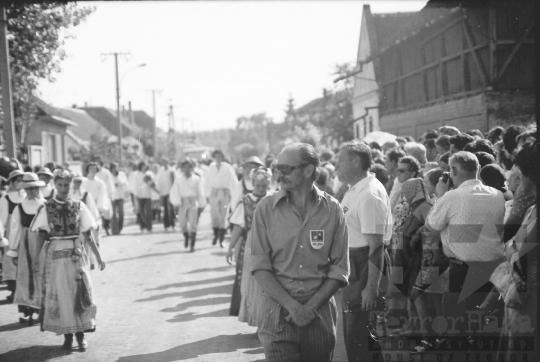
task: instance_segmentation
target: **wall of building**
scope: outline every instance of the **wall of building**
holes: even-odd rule
[[[511,124],[525,124],[534,123],[536,119],[535,108],[535,103],[536,95],[534,90],[520,90],[522,91],[486,92],[487,113],[489,122],[489,129],[499,125],[505,127]]]
[[[400,136],[410,135],[416,139],[424,132],[429,129],[436,129],[442,125],[454,126],[463,131],[475,128],[479,129],[483,132],[487,131],[487,126],[486,96],[483,92],[476,95],[439,103],[423,108],[389,114],[382,114],[380,117],[381,130]]]

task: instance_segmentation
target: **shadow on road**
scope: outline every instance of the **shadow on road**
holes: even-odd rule
[[[226,297],[221,297],[211,298],[192,300],[188,302],[179,304],[175,307],[167,308],[161,310],[161,312],[180,312],[185,310],[191,307],[197,307],[208,306],[230,302],[231,298],[228,296]]]
[[[184,292],[170,293],[158,295],[143,299],[136,300],[135,302],[147,302],[165,299],[166,298],[177,297],[192,298],[196,298],[212,294],[219,294],[232,295],[232,283],[224,285],[201,289],[188,291]]]
[[[183,254],[187,252],[182,250],[183,251],[177,251],[171,252],[171,251],[160,253],[155,253],[147,254],[129,258],[119,259],[108,261],[107,260],[107,264],[109,264],[117,262],[128,261],[153,257],[165,256],[169,256],[175,254]]]
[[[0,333],[13,331],[18,330],[24,328],[28,328],[28,325],[26,324],[22,324],[18,322],[17,322],[9,324],[0,326]],[[1,362],[1,358],[0,360]]]
[[[229,270],[233,267],[229,265],[224,265],[226,266],[222,266],[213,268],[205,268],[193,270],[189,272],[185,273],[187,274],[190,274],[206,272],[220,271],[224,271]]]
[[[60,343],[63,339],[59,337],[59,345],[50,346],[33,346],[15,350],[10,351],[0,355],[0,361],[5,362],[21,362],[19,361],[32,362],[45,361],[70,354],[73,352],[69,351],[62,350]],[[80,353],[75,351],[74,353]]]
[[[151,289],[146,289],[145,291],[163,290],[171,288],[177,288],[193,286],[212,283],[228,281],[234,281],[234,275],[229,275],[218,278],[212,279],[208,279],[196,281],[189,281],[171,284],[168,284]]]
[[[200,318],[221,317],[229,317],[229,309],[223,309],[215,311],[206,313],[195,314],[194,312],[190,312],[176,315],[174,318],[167,320],[167,322],[175,323],[182,322],[189,322]]]
[[[225,353],[234,352],[240,349],[260,348],[261,344],[255,335],[251,334],[238,334],[234,335],[221,335],[204,340],[186,344],[161,352],[120,357],[116,362],[169,362],[192,359],[205,355],[216,353]]]

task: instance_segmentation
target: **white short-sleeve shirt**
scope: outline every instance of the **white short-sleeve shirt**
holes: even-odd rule
[[[383,235],[383,239],[386,245],[391,238],[392,228],[392,217],[390,201],[384,186],[377,180],[374,174],[368,172],[368,176],[360,181],[349,189],[343,198],[342,205],[345,215],[348,231],[349,248],[353,248],[364,247],[369,245],[368,241],[363,234],[376,234]]]

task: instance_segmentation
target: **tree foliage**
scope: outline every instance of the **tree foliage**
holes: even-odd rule
[[[45,2],[41,3],[11,2],[6,4],[8,41],[9,41],[10,64],[14,113],[17,133],[20,135],[23,124],[30,125],[35,111],[30,103],[30,96],[36,93],[40,80],[46,80],[50,82],[55,82],[54,74],[61,72],[61,62],[67,57],[63,47],[66,40],[74,37],[66,30],[78,25],[88,17],[95,9],[88,7],[80,7],[74,2]]]

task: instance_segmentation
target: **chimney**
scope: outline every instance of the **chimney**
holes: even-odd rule
[[[327,98],[329,95],[329,93],[327,89],[325,88],[323,88],[323,98]]]
[[[72,108],[75,109],[77,108],[77,105],[76,104],[72,104]]]
[[[85,102],[85,107],[88,107],[88,102]]]
[[[134,123],[133,114],[131,103],[131,101],[128,101],[129,117],[130,124],[133,124]]]

